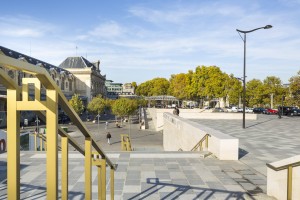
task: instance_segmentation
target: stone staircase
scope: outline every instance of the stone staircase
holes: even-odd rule
[[[221,161],[211,156],[206,157],[199,152],[151,152],[142,151],[138,152],[108,152],[108,157],[114,162],[119,165],[115,173],[115,199],[182,199],[186,200],[193,199],[274,199],[266,195],[266,177],[260,174],[238,161]],[[22,152],[21,157],[21,163],[22,167],[21,176],[21,199],[46,199],[45,176],[45,152]],[[84,199],[84,157],[78,153],[70,153],[69,158],[69,198],[74,199]],[[6,199],[6,186],[5,177],[0,176],[0,199]],[[97,199],[97,169],[93,167],[93,199]],[[5,154],[0,154],[0,170],[6,171],[5,158]],[[110,199],[110,181],[107,177],[107,199]]]

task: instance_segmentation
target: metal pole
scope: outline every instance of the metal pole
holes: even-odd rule
[[[100,132],[99,125],[99,114],[97,115],[98,127],[98,134],[100,134],[100,133],[99,130]]]
[[[245,130],[245,105],[246,89],[246,33],[244,33],[244,63],[243,78],[243,127]]]

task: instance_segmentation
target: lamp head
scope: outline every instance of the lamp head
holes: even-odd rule
[[[272,25],[266,25],[264,28],[264,29],[268,29],[272,28]]]

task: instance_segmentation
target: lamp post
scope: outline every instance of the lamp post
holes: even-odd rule
[[[247,31],[244,31],[237,29],[236,30],[239,34],[244,43],[244,60],[243,77],[243,127],[245,130],[245,103],[246,89],[245,84],[246,86],[246,34],[252,32],[253,32],[260,29],[269,29],[273,27],[271,25],[267,25],[263,27],[261,27]],[[241,36],[240,33],[243,33],[244,35],[244,37]]]

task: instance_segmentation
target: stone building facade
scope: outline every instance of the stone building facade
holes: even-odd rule
[[[74,76],[76,77],[76,84],[75,82],[76,93],[80,95],[78,96],[83,96],[87,97],[87,101],[89,102],[92,98],[98,95],[100,95],[103,97],[107,96],[106,95],[106,91],[105,84],[106,77],[105,75],[101,75],[100,66],[100,61],[95,62],[97,63],[92,63],[82,57],[69,57],[63,61],[59,66],[59,67],[68,71]]]

